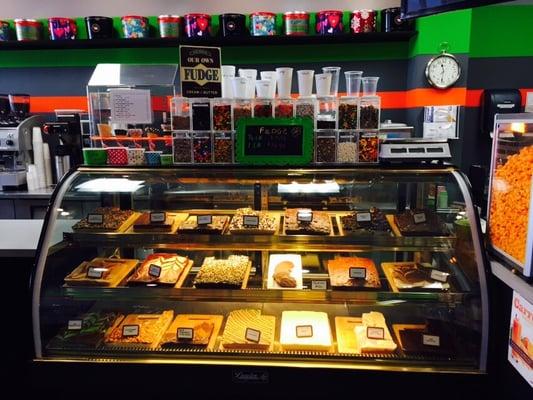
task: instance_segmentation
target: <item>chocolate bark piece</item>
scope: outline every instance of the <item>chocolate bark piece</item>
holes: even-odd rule
[[[427,209],[421,209],[419,210],[408,210],[400,214],[394,215],[394,220],[400,232],[403,236],[448,236],[442,221],[437,214]]]

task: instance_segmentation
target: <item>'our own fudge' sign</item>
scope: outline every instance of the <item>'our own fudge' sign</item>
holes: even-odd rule
[[[222,96],[221,81],[221,48],[213,47],[185,46],[179,46],[180,62],[180,72],[181,92],[183,97],[196,98],[214,98]]]
[[[313,147],[313,125],[312,120],[305,118],[245,118],[240,120],[237,129],[237,142],[236,153],[237,161],[242,164],[259,165],[298,165],[307,164],[312,161]]]

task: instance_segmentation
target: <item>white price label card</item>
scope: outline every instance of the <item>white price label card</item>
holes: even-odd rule
[[[87,277],[93,279],[101,279],[103,275],[105,269],[104,268],[94,267],[89,267],[87,271]]]
[[[153,223],[158,223],[165,222],[166,218],[166,213],[164,212],[151,212],[150,215],[150,222]]]
[[[313,337],[313,329],[312,325],[300,325],[296,326],[296,337],[298,338],[302,338]]]
[[[253,215],[244,215],[243,218],[243,226],[248,227],[254,228],[258,228],[259,226],[259,216]]]
[[[110,92],[110,97],[111,119],[114,124],[152,124],[152,116],[151,95],[150,90],[142,89],[112,89]]]
[[[439,347],[440,345],[440,336],[430,335],[423,334],[422,337],[423,344],[427,346]]]
[[[312,281],[311,284],[311,289],[314,290],[326,290],[327,288],[327,282],[325,281]]]
[[[124,325],[122,331],[123,338],[124,337],[134,337],[139,335],[139,325]]]
[[[415,224],[425,223],[427,221],[426,214],[423,212],[419,213],[417,213],[413,214],[413,219]]]
[[[149,266],[149,270],[148,272],[151,277],[159,278],[161,274],[162,270],[162,267],[154,264],[152,264]]]
[[[261,332],[258,330],[257,330],[250,328],[246,328],[245,335],[246,340],[256,343],[258,343],[260,342]]]
[[[200,225],[207,225],[212,224],[212,215],[198,215],[197,218],[197,224]]]
[[[312,222],[313,218],[313,212],[311,211],[298,211],[297,214],[297,220],[300,222]]]
[[[372,339],[382,340],[385,339],[385,333],[384,328],[380,327],[367,327],[367,338]]]
[[[68,330],[81,330],[83,326],[83,320],[79,319],[74,319],[76,320],[69,320],[68,323]]]
[[[177,329],[177,339],[180,340],[192,340],[194,336],[194,332],[193,328],[189,328],[179,327]]]
[[[350,267],[349,270],[349,277],[352,279],[366,279],[366,268],[356,267]]]
[[[103,224],[104,217],[103,214],[95,213],[90,213],[92,214],[88,214],[87,220],[89,224]]]
[[[356,221],[359,222],[370,222],[371,220],[371,213],[369,212],[357,212],[356,217]]]
[[[450,274],[437,270],[433,269],[430,274],[430,278],[437,281],[442,282],[447,282],[449,275]]]

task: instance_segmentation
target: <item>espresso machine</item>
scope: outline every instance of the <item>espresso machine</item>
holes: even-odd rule
[[[32,161],[30,152],[32,148],[32,129],[37,126],[41,126],[43,121],[40,116],[28,116],[29,112],[29,95],[15,94],[6,95],[0,93],[0,189],[14,189],[22,187],[26,184],[26,166]]]

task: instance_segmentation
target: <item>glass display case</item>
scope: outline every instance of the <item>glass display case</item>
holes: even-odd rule
[[[527,277],[533,277],[533,114],[505,114],[497,115],[495,119],[489,194],[488,221],[489,243],[491,251],[498,257],[504,260],[508,266],[517,268]]]
[[[486,369],[488,338],[488,308],[484,258],[479,223],[464,176],[451,166],[426,166],[422,168],[404,167],[288,169],[284,168],[190,167],[131,168],[81,167],[65,178],[57,188],[44,226],[33,282],[33,327],[36,360],[55,361],[131,362],[300,367],[436,372],[483,373]],[[69,207],[77,201],[85,207]]]

